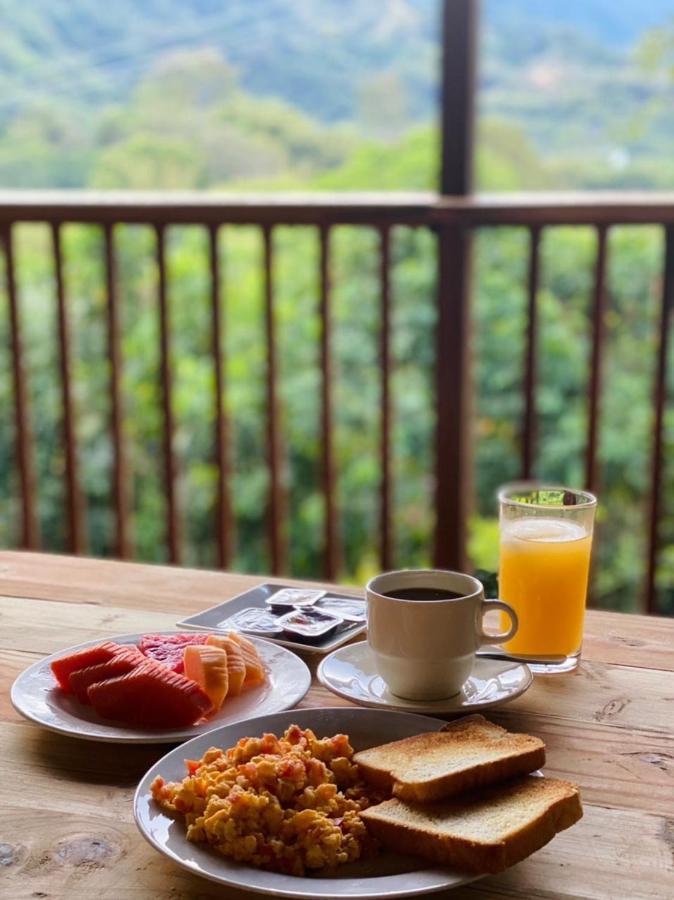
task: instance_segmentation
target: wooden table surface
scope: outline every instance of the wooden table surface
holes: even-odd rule
[[[133,822],[131,804],[137,780],[167,748],[97,744],[56,735],[22,719],[11,707],[8,691],[16,675],[41,656],[88,639],[172,627],[179,618],[226,599],[259,582],[261,578],[184,569],[13,552],[0,553],[0,847],[0,898],[49,898],[120,900],[124,898],[253,898],[190,875],[154,851],[140,836]],[[546,773],[579,783],[584,801],[585,818],[542,850],[505,873],[438,896],[452,898],[620,898],[674,898],[674,621],[604,612],[588,612],[583,664],[573,675],[538,677],[528,693],[488,716],[508,728],[541,736],[548,747]],[[300,705],[306,707],[348,704],[316,685]]]

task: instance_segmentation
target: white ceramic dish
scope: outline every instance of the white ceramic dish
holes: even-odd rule
[[[382,853],[375,858],[345,865],[328,874],[299,877],[264,871],[228,860],[206,847],[187,841],[183,822],[162,812],[150,797],[150,785],[158,774],[168,781],[181,780],[185,774],[184,758],[199,759],[210,746],[228,748],[244,737],[261,735],[266,732],[280,734],[291,724],[312,728],[319,737],[341,732],[349,735],[352,745],[358,750],[421,733],[438,730],[445,723],[441,720],[410,714],[349,708],[324,708],[295,710],[261,717],[215,729],[173,750],[153,765],[140,782],[134,800],[134,815],[141,833],[157,850],[188,871],[227,886],[278,897],[365,900],[406,897],[455,887],[476,880],[476,876],[467,875],[440,867],[433,867],[418,858]]]
[[[476,657],[472,672],[460,693],[448,698],[432,701],[407,700],[393,695],[376,669],[374,657],[366,640],[337,649],[322,660],[317,671],[318,680],[330,690],[343,697],[364,706],[442,715],[475,712],[505,703],[519,696],[527,690],[533,681],[532,673],[525,664]]]
[[[191,630],[226,631],[232,627],[227,624],[228,618],[238,611],[248,607],[266,608],[266,600],[281,590],[294,587],[290,585],[267,583],[262,583],[228,600],[176,623],[178,628]],[[366,623],[345,622],[336,632],[316,643],[302,643],[283,637],[265,636],[265,640],[271,641],[285,647],[307,654],[326,654],[366,631]],[[345,597],[363,599],[361,595],[351,594],[347,591],[340,593],[329,591],[322,600],[334,597]]]
[[[254,716],[272,713],[290,708],[303,698],[311,685],[311,675],[305,663],[291,651],[264,640],[253,639],[269,676],[264,684],[244,690],[239,696],[226,700],[219,712],[198,724],[180,729],[144,729],[122,725],[98,716],[91,707],[81,703],[58,688],[50,669],[50,662],[70,653],[101,643],[103,639],[86,642],[74,647],[66,648],[34,664],[17,677],[11,689],[11,700],[16,710],[24,716],[50,730],[77,738],[116,743],[167,743],[185,740],[214,728]],[[104,638],[122,644],[137,644],[143,634],[124,634]],[[165,631],[160,634],[176,633]]]

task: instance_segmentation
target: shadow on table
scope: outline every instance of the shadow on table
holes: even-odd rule
[[[73,782],[99,784],[122,787],[135,786],[148,768],[173,748],[176,744],[132,745],[121,745],[77,739],[36,728],[31,740],[25,741],[23,751],[27,758],[37,766],[47,768],[59,777]]]

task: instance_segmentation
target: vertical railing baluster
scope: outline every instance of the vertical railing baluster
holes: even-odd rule
[[[278,370],[274,305],[273,274],[273,251],[272,230],[270,226],[262,226],[264,256],[264,317],[267,355],[266,387],[267,415],[267,435],[270,482],[268,515],[269,519],[269,539],[272,574],[280,574],[286,570],[287,564],[286,554],[282,447],[281,443],[280,414],[277,393]]]
[[[16,443],[21,501],[21,547],[31,550],[39,549],[40,543],[39,527],[37,515],[33,441],[23,355],[23,343],[20,312],[15,274],[12,227],[9,223],[0,228],[0,241],[4,254],[7,292],[9,311],[16,436]]]
[[[664,458],[664,421],[667,396],[668,361],[670,334],[674,312],[674,226],[670,225],[665,228],[665,256],[659,327],[659,343],[654,386],[654,403],[655,417],[652,454],[648,537],[648,552],[646,576],[645,601],[646,611],[652,614],[658,612],[656,579],[659,550],[659,527],[662,504]]]
[[[216,510],[216,553],[217,563],[220,568],[225,569],[231,565],[233,553],[233,518],[229,485],[229,425],[225,407],[225,360],[222,342],[223,323],[222,325],[220,259],[218,249],[218,238],[219,230],[217,225],[210,225],[209,230],[209,259],[211,290],[212,347],[213,353],[215,389],[214,391],[215,417],[214,459],[217,471]]]
[[[167,292],[165,237],[165,229],[162,224],[155,225],[158,281],[158,291],[160,322],[160,370],[162,405],[164,425],[163,433],[165,480],[168,522],[167,530],[168,556],[171,563],[179,564],[182,559],[177,488],[178,471],[174,446],[175,430],[175,421],[173,407],[173,384],[171,358],[171,340],[170,315]]]
[[[435,473],[436,488],[435,495],[436,519],[434,549],[434,566],[465,571],[467,564],[467,526],[471,488],[470,441],[470,377],[469,322],[471,259],[471,239],[469,233],[458,225],[438,227],[438,313],[436,347],[436,407],[437,411]]]
[[[602,362],[605,327],[606,295],[606,265],[607,227],[600,224],[597,228],[597,250],[595,268],[593,306],[592,311],[592,346],[590,370],[587,455],[586,460],[586,485],[589,490],[596,491],[598,487],[598,449],[599,415],[602,380]]]
[[[60,223],[52,223],[51,231],[56,288],[59,349],[59,360],[62,400],[62,426],[65,456],[66,500],[68,527],[68,545],[71,552],[75,554],[86,553],[86,534],[83,497],[80,489],[75,414],[72,386],[69,319],[63,272],[63,256]]]
[[[332,346],[331,285],[330,230],[322,225],[319,229],[320,253],[320,308],[321,330],[320,335],[321,389],[321,432],[322,476],[324,500],[324,576],[329,580],[336,580],[339,571],[340,561],[340,549],[338,517],[335,496],[335,477],[333,435],[333,405],[332,401],[333,379]]]
[[[118,558],[127,559],[133,555],[130,520],[129,482],[124,434],[124,414],[122,388],[121,317],[117,283],[117,273],[114,238],[114,226],[110,224],[103,225],[107,319],[107,340],[110,369],[110,390],[111,394],[110,423],[112,438],[112,495],[115,511],[115,553]]]
[[[380,337],[381,412],[380,431],[380,463],[381,467],[380,498],[380,561],[383,571],[392,568],[391,488],[391,402],[390,391],[391,369],[391,314],[390,281],[390,229],[385,226],[380,228],[380,306],[381,314]]]
[[[525,479],[531,478],[533,474],[536,436],[536,386],[537,376],[538,310],[537,298],[539,281],[541,227],[533,225],[529,230],[530,240],[528,278],[526,337],[524,369],[524,406],[522,444],[522,474]]]

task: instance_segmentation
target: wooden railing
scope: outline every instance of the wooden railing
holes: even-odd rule
[[[621,194],[505,195],[452,198],[426,194],[251,195],[48,192],[0,192],[0,232],[9,312],[16,444],[22,522],[21,545],[34,550],[41,546],[37,522],[33,440],[28,402],[19,295],[13,251],[13,225],[23,222],[47,223],[51,228],[57,301],[59,354],[67,492],[68,549],[77,554],[87,550],[73,406],[68,302],[63,276],[62,225],[73,222],[98,225],[103,231],[111,405],[110,430],[114,458],[112,493],[115,512],[115,554],[126,559],[133,553],[129,535],[129,476],[122,423],[121,355],[115,225],[139,222],[155,227],[160,323],[160,372],[163,427],[163,481],[167,503],[167,543],[169,560],[181,563],[181,517],[176,490],[178,466],[174,444],[175,429],[170,309],[167,300],[165,237],[167,227],[192,223],[208,231],[212,348],[216,387],[213,456],[218,471],[215,525],[220,566],[232,563],[232,510],[228,464],[228,426],[223,395],[224,372],[221,345],[220,275],[217,248],[218,229],[224,225],[252,225],[261,228],[263,243],[267,442],[269,476],[268,535],[272,572],[287,570],[286,514],[281,472],[283,467],[274,297],[273,230],[280,225],[315,226],[319,237],[322,490],[325,498],[323,575],[336,578],[339,558],[336,501],[332,382],[331,229],[341,224],[376,228],[379,238],[381,415],[380,422],[380,558],[383,568],[395,565],[391,535],[392,501],[390,384],[391,350],[390,230],[399,225],[426,227],[436,233],[438,269],[435,507],[436,515],[435,564],[444,567],[465,567],[471,457],[467,439],[469,364],[468,342],[470,251],[472,230],[485,226],[523,226],[529,230],[528,303],[522,433],[522,476],[532,475],[536,451],[539,263],[541,237],[546,227],[558,225],[590,225],[596,232],[586,468],[586,487],[596,486],[607,262],[607,232],[613,225],[654,224],[664,228],[665,238],[658,355],[653,393],[654,425],[650,487],[648,554],[645,578],[645,608],[653,612],[663,476],[663,441],[669,345],[674,294],[674,194]]]

